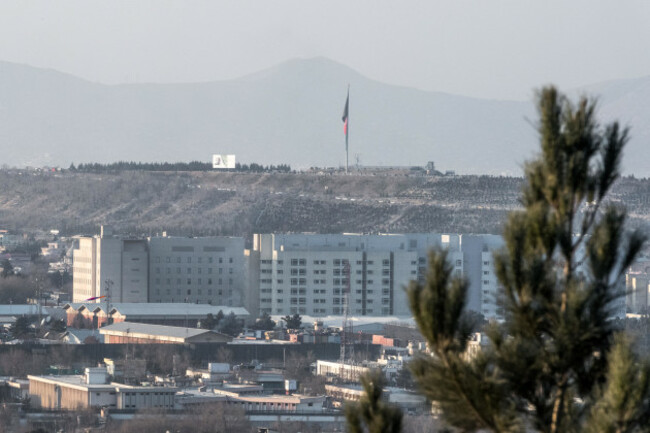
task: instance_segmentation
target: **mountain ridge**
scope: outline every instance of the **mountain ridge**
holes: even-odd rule
[[[210,160],[212,153],[235,153],[240,162],[270,164],[288,163],[296,168],[343,165],[345,161],[344,140],[340,118],[348,82],[351,86],[350,125],[350,162],[359,154],[362,165],[423,165],[432,159],[440,169],[466,173],[520,175],[523,162],[531,157],[537,146],[536,130],[527,119],[536,118],[531,102],[480,99],[385,84],[369,78],[342,64],[321,57],[308,59],[294,59],[237,79],[186,83],[100,84],[57,71],[0,61],[0,138],[4,152],[3,163],[9,165],[67,165],[81,162]],[[650,173],[642,162],[650,153],[642,144],[650,137],[650,106],[645,107],[643,96],[628,92],[620,100],[603,96],[601,111],[605,119],[614,118],[632,122],[632,142],[624,163],[625,171],[644,176]]]

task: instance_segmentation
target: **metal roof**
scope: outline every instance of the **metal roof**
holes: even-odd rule
[[[110,303],[112,313],[118,313],[124,316],[134,316],[138,317],[151,316],[177,316],[199,317],[204,318],[209,314],[217,315],[220,310],[224,315],[228,316],[231,312],[240,317],[248,317],[249,313],[244,307],[216,306],[205,304],[179,303]],[[106,307],[106,302],[98,303],[69,303],[65,305],[78,311],[81,307],[85,307],[91,311],[98,309],[104,311]]]
[[[26,315],[26,316],[39,314],[38,305],[34,304],[2,304],[0,307],[0,316],[21,316]],[[50,315],[52,307],[46,306],[42,306],[42,315]]]
[[[179,327],[131,322],[119,322],[100,328],[100,333],[104,334],[109,333],[127,334],[134,337],[143,336],[150,336],[169,337],[179,339],[185,339],[194,337],[208,333],[213,334],[220,334],[213,331],[204,329]]]

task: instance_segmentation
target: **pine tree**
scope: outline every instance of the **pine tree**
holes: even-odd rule
[[[287,330],[288,329],[298,329],[301,327],[302,321],[302,317],[298,314],[297,313],[292,316],[293,315],[287,315],[281,318],[281,320],[285,322]]]
[[[351,403],[347,405],[345,409],[348,431],[351,433],[398,433],[401,431],[402,419],[402,414],[399,408],[394,407],[382,400],[383,388],[385,382],[381,372],[376,371],[362,377],[361,381],[364,392],[358,403]]]
[[[600,127],[595,118],[595,103],[583,97],[574,105],[550,86],[538,94],[541,155],[525,165],[526,182],[522,199],[524,210],[511,213],[504,229],[505,248],[494,255],[495,271],[502,290],[501,304],[505,320],[488,328],[489,347],[470,360],[464,353],[473,324],[464,311],[469,282],[453,275],[444,250],[430,253],[428,277],[423,285],[413,281],[409,287],[410,305],[418,325],[435,356],[419,358],[412,363],[412,372],[422,392],[439,406],[449,424],[464,431],[484,430],[498,432],[532,431],[549,432],[626,432],[645,431],[649,413],[650,389],[648,364],[632,354],[629,340],[617,336],[611,318],[616,301],[620,299],[622,277],[646,240],[639,232],[625,233],[625,212],[607,203],[606,194],[620,174],[619,165],[629,132],[615,123]]]
[[[255,323],[250,327],[254,330],[269,331],[273,330],[276,326],[276,322],[272,320],[268,313],[263,313],[263,315],[257,319]]]

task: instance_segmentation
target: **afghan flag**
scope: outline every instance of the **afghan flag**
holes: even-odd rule
[[[344,109],[342,118],[343,124],[344,122],[343,129],[344,133],[347,139],[348,131],[348,120],[349,100],[349,88]]]

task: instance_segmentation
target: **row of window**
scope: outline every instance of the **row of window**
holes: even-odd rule
[[[307,278],[290,278],[290,285],[294,286],[303,285],[307,285]],[[345,286],[349,283],[347,279],[340,279],[336,278],[331,281],[334,286]],[[327,284],[327,279],[312,279],[314,285],[322,285]],[[262,284],[272,284],[272,278],[262,278],[258,281]],[[386,286],[390,285],[390,279],[382,279],[381,282],[382,285]],[[375,283],[374,279],[369,279],[365,281],[369,286]],[[278,279],[276,284],[284,284],[284,279]],[[364,280],[355,280],[355,284],[362,284]]]
[[[292,307],[288,310],[290,314],[307,314],[307,309],[304,307]],[[327,309],[321,308],[313,308],[310,314],[321,315],[327,314]],[[332,307],[332,314],[337,315],[342,314],[343,312],[342,308],[338,307]],[[390,315],[390,308],[381,308],[381,315]],[[260,310],[262,314],[265,313],[270,314],[272,313],[272,309],[267,307]],[[285,314],[285,308],[276,308],[275,314]],[[374,313],[374,309],[366,309],[364,314],[370,315]],[[356,309],[354,313],[360,315],[364,313],[363,309]]]
[[[157,255],[154,259],[154,263],[161,263],[161,257]],[[169,263],[173,262],[171,257],[167,256],[168,257],[164,257],[164,262]],[[182,263],[182,258],[178,255],[175,259],[175,263]],[[186,257],[185,263],[193,263],[193,258],[191,257]],[[211,263],[215,262],[214,257],[207,257],[207,263]],[[198,257],[195,263],[203,263],[203,257]],[[217,263],[224,263],[224,257],[218,257]],[[225,259],[227,259],[228,263],[233,263],[234,261],[233,257],[229,257]]]
[[[155,278],[155,284],[159,285],[163,284],[168,285],[174,284],[179,285],[183,284],[183,279],[179,278],[175,278],[175,283],[173,283],[171,278],[166,278],[163,283],[161,278]],[[203,285],[205,281],[201,278],[197,278],[194,283],[198,285]],[[187,286],[193,284],[193,280],[190,277],[185,280]],[[209,277],[206,281],[207,285],[213,285],[213,279]],[[223,278],[218,278],[220,279],[216,279],[217,285],[223,285]],[[230,278],[226,281],[228,285],[233,285],[233,280],[234,279]]]
[[[222,296],[224,291],[220,289],[215,291],[217,295]],[[213,290],[211,289],[207,289],[207,295],[209,296],[213,295]],[[200,295],[204,294],[203,293],[202,289],[198,289],[196,293],[196,294]],[[178,295],[182,294],[181,293],[181,289],[177,288],[175,293]],[[156,295],[160,295],[161,290],[160,289],[156,289],[155,291]],[[167,295],[171,295],[171,289],[166,289],[166,293]],[[191,295],[192,293],[192,289],[187,289],[187,295]],[[232,290],[230,290],[229,293],[232,294]]]
[[[307,260],[303,258],[299,259],[295,258],[290,261],[291,266],[307,266]],[[334,259],[332,263],[336,266],[339,266],[349,261],[346,259]],[[313,260],[313,265],[327,265],[327,260]],[[273,260],[268,259],[264,259],[260,261],[262,265],[268,265],[272,264]],[[390,260],[388,259],[382,259],[382,266],[390,266]],[[374,260],[367,260],[365,263],[368,265],[374,265]],[[357,259],[356,264],[358,265],[362,265],[365,262]],[[275,262],[279,265],[283,265],[283,260],[278,260]],[[414,260],[411,264],[417,264]],[[424,260],[423,258],[420,260]]]
[[[207,274],[213,274],[213,270],[218,270],[217,274],[223,274],[224,268],[205,268]],[[185,274],[193,274],[193,268],[187,266]],[[165,267],[165,274],[172,274],[172,268],[170,267]],[[204,268],[195,268],[196,274],[203,274]],[[156,274],[161,274],[161,267],[155,267],[154,272]],[[182,268],[180,267],[175,267],[176,274],[182,274]],[[232,274],[235,272],[231,266],[228,270],[228,274]],[[132,271],[138,271],[138,269],[132,269]]]

